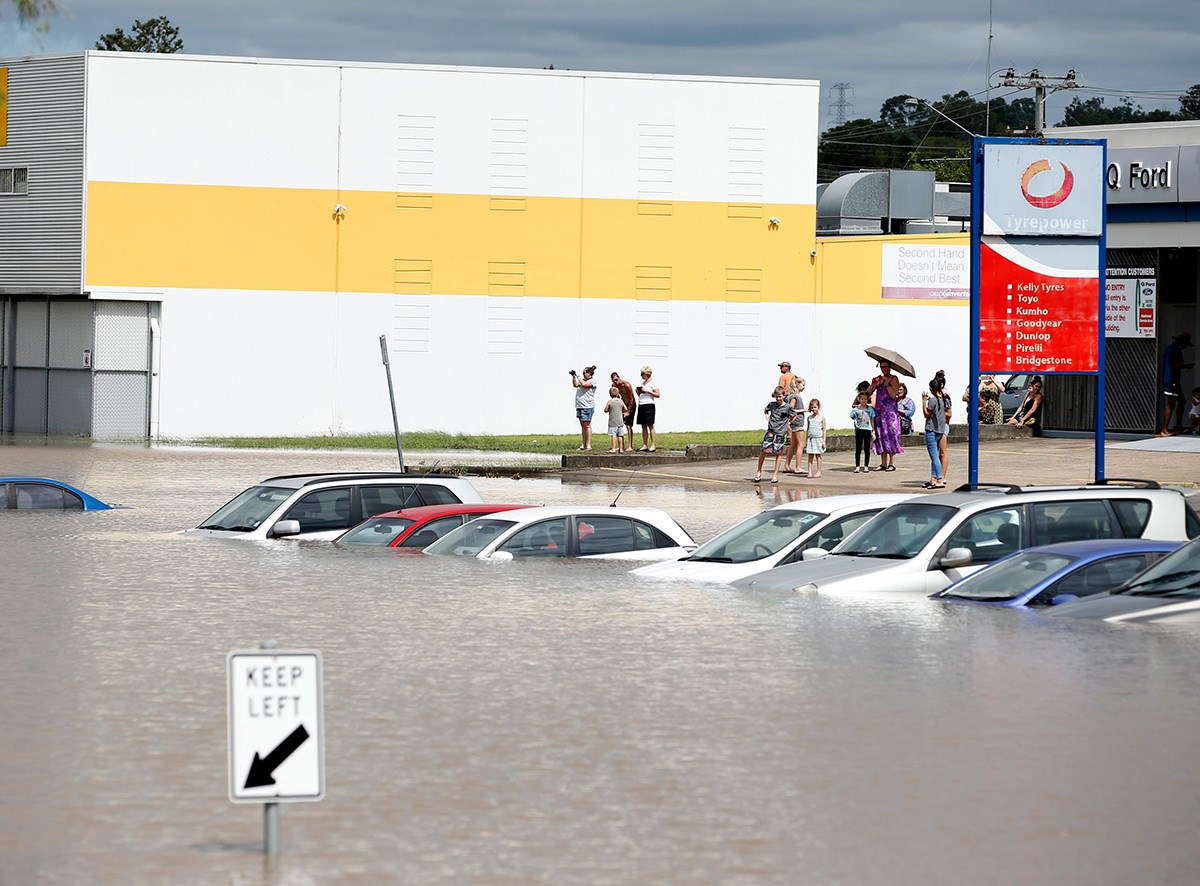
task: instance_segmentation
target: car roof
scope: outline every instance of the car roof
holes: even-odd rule
[[[843,509],[860,507],[877,503],[884,507],[920,496],[914,493],[903,494],[897,493],[881,493],[879,494],[856,494],[816,497],[780,504],[767,509],[768,512],[785,511],[806,511],[829,515]]]
[[[364,482],[378,480],[414,482],[429,481],[445,482],[466,481],[456,475],[448,474],[414,473],[406,472],[352,472],[348,473],[332,473],[283,475],[267,478],[256,485],[270,485],[288,488],[301,488],[306,486],[329,482]]]
[[[1007,484],[991,484],[963,485],[948,493],[922,496],[919,503],[940,504],[958,508],[987,508],[1014,499],[1021,501],[1060,500],[1064,498],[1063,493],[1084,493],[1087,497],[1106,498],[1144,497],[1148,495],[1183,495],[1176,490],[1163,488],[1153,481],[1114,481],[1102,484],[1087,484],[1052,486],[1018,486]]]
[[[523,508],[519,511],[506,513],[504,518],[514,522],[523,523],[553,517],[578,515],[595,516],[617,516],[652,520],[664,518],[672,522],[676,522],[662,509],[613,506],[602,504],[594,505],[573,505],[539,506]]]
[[[373,515],[366,519],[401,517],[421,521],[448,516],[467,514],[487,514],[512,510],[529,508],[535,506],[523,504],[467,504],[453,503],[422,506],[418,506],[385,512]]]
[[[1039,553],[1056,553],[1083,559],[1098,559],[1106,555],[1114,555],[1143,552],[1170,552],[1181,546],[1184,542],[1165,540],[1150,540],[1138,538],[1106,538],[1060,542],[1023,549],[1020,554]]]

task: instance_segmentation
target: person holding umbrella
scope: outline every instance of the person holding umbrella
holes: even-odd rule
[[[893,368],[911,377],[916,377],[910,362],[894,351],[885,348],[873,347],[865,350],[866,354],[878,362],[880,373],[872,381],[866,393],[875,395],[876,431],[873,449],[880,457],[881,464],[877,471],[895,471],[894,456],[903,452],[900,442],[900,422],[897,402],[900,398],[900,380],[893,372]]]

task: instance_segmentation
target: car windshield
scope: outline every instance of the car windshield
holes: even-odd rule
[[[453,530],[425,549],[426,553],[444,555],[476,556],[502,533],[516,525],[514,521],[491,518],[479,518]]]
[[[402,532],[417,522],[412,519],[403,517],[374,517],[355,527],[338,539],[338,544],[344,544],[374,546],[387,546]]]
[[[1132,596],[1162,596],[1176,598],[1200,598],[1200,541],[1193,541],[1165,557],[1139,574],[1127,585],[1116,593],[1126,594]]]
[[[730,563],[754,561],[776,554],[794,541],[809,528],[825,516],[815,512],[771,509],[760,513],[735,525],[697,549],[687,560]]]
[[[1011,600],[1026,593],[1043,580],[1067,566],[1074,559],[1058,554],[1025,552],[1008,558],[971,575],[943,591],[939,596],[943,597],[992,602]]]
[[[249,532],[256,529],[285,501],[295,493],[295,489],[263,486],[254,486],[244,491],[213,514],[199,526],[203,529]]]
[[[948,506],[918,503],[902,503],[887,508],[870,520],[832,552],[837,555],[899,559],[910,559],[916,556],[932,537],[958,513],[957,509]]]

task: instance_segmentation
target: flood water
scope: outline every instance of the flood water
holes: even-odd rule
[[[1027,613],[881,596],[856,600],[757,594],[717,586],[638,582],[613,562],[487,562],[338,549],[327,543],[217,541],[180,535],[246,486],[277,473],[392,468],[388,454],[256,453],[78,447],[0,446],[0,472],[56,476],[131,509],[98,513],[0,512],[0,657],[0,882],[123,883],[1193,883],[1200,877],[1200,847],[1194,836],[1200,786],[1195,743],[1200,732],[1199,639],[1194,630],[1052,622]],[[268,641],[323,653],[327,796],[322,802],[282,805],[282,854],[263,858],[261,807],[228,802],[226,769],[226,654]],[[743,485],[631,486],[621,504],[663,506],[700,540],[774,501]],[[610,502],[618,487],[538,479],[476,478],[485,501]]]

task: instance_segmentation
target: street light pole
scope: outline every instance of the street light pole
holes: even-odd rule
[[[933,111],[972,138],[976,137],[975,133],[963,126],[955,120],[947,115],[925,99],[910,96],[906,98],[904,103],[909,106],[917,107],[923,105]]]

